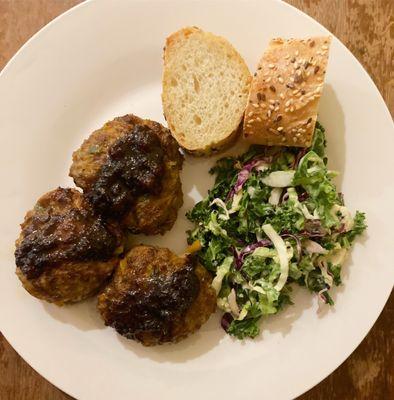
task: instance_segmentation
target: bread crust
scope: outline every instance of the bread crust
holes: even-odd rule
[[[306,39],[291,39],[287,40],[279,38],[271,40],[269,46],[259,63],[257,71],[254,76],[245,115],[243,133],[245,139],[252,143],[274,146],[284,146],[307,147],[311,145],[316,122],[318,105],[322,92],[327,65],[331,37],[315,37]]]

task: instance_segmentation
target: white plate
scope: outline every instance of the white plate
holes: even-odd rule
[[[243,55],[253,70],[269,39],[276,36],[297,37],[329,33],[323,27],[296,9],[277,1],[157,1],[103,0],[84,3],[58,18],[41,31],[21,49],[0,75],[0,126],[2,149],[0,174],[2,186],[1,213],[0,323],[2,332],[23,358],[47,379],[66,392],[79,399],[207,399],[289,399],[301,394],[324,378],[349,356],[370,329],[385,304],[393,284],[393,169],[394,130],[391,117],[376,87],[357,61],[337,39],[333,41],[325,89],[320,108],[320,119],[327,129],[331,167],[342,172],[342,189],[351,208],[367,211],[369,231],[355,246],[351,259],[344,271],[344,285],[335,292],[336,307],[318,314],[316,299],[301,289],[295,295],[296,305],[267,320],[260,338],[243,343],[235,341],[223,334],[216,315],[196,334],[178,345],[147,348],[118,336],[112,329],[105,328],[96,313],[94,300],[76,306],[59,308],[38,301],[24,291],[14,274],[13,242],[25,212],[42,193],[59,185],[72,185],[67,175],[72,152],[91,131],[116,116],[131,112],[163,122],[160,97],[161,57],[165,36],[184,25],[196,25],[227,37]],[[206,172],[212,160],[187,159],[183,174],[185,205],[172,232],[160,238],[144,239],[180,251],[184,248],[187,223],[183,215],[212,183]]]

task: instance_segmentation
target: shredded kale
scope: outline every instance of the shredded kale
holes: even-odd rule
[[[291,304],[291,284],[295,283],[318,295],[326,304],[334,304],[329,292],[332,285],[341,285],[341,269],[345,255],[355,240],[366,228],[365,215],[357,211],[353,218],[343,203],[343,195],[339,194],[332,180],[336,174],[327,168],[325,129],[317,122],[311,149],[289,148],[267,148],[263,146],[251,146],[246,153],[238,157],[221,158],[210,171],[216,178],[213,188],[208,192],[208,196],[194,206],[186,215],[196,226],[188,232],[188,243],[199,241],[201,247],[198,256],[202,264],[215,275],[213,284],[218,294],[218,306],[226,313],[231,313],[233,319],[226,329],[228,333],[240,339],[257,337],[260,330],[259,325],[262,317],[279,312],[286,304]],[[269,186],[262,181],[270,174],[282,171],[295,174],[289,187],[279,189]],[[268,225],[273,228],[285,245],[281,251],[266,235],[263,227]],[[235,295],[236,304],[229,298],[230,294]],[[243,179],[238,179],[240,174],[244,174]],[[274,202],[275,194],[280,196]],[[279,285],[281,278],[285,285]],[[288,253],[283,255],[284,247]]]

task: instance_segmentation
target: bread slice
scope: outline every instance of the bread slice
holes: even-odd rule
[[[206,155],[223,148],[237,136],[247,102],[250,87],[251,77],[248,67],[240,55],[226,39],[203,31],[196,27],[188,27],[178,31],[167,38],[164,53],[163,91],[162,96],[164,114],[171,132],[174,137],[185,150],[196,155]]]
[[[315,37],[307,39],[273,39],[260,61],[252,82],[248,105],[245,112],[244,127],[244,137],[249,141],[256,144],[286,146],[307,147],[311,145],[314,130],[317,117],[318,106],[323,87],[328,60],[331,37]]]

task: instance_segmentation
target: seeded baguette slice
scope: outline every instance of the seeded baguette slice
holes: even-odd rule
[[[253,143],[268,145],[307,147],[311,145],[314,130],[317,117],[318,106],[323,87],[331,39],[330,37],[315,37],[304,40],[298,39],[273,39],[260,61],[258,68],[252,82],[248,105],[245,112],[244,127],[244,138]]]
[[[251,76],[246,64],[240,55],[226,39],[203,31],[196,27],[187,27],[176,32],[167,38],[164,53],[163,91],[162,96],[164,114],[172,135],[185,150],[195,155],[206,155],[219,150],[229,144],[237,137],[246,106],[250,87]]]

